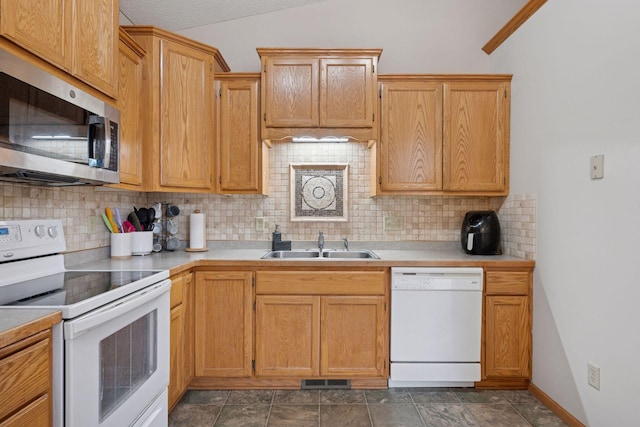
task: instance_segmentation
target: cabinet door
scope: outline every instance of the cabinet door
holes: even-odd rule
[[[444,190],[449,191],[503,191],[507,186],[506,180],[508,164],[508,143],[509,139],[508,118],[508,97],[507,84],[502,82],[453,82],[444,84],[444,119],[443,164]]]
[[[168,390],[168,396],[169,408],[175,404],[182,394],[182,386],[184,382],[184,356],[183,352],[184,338],[184,314],[183,305],[180,304],[171,309],[170,316],[170,372]]]
[[[374,102],[376,92],[372,58],[323,58],[320,62],[320,126],[337,128],[344,127],[373,127]]]
[[[0,4],[0,34],[29,51],[62,69],[69,68],[65,61],[70,58],[70,51],[68,42],[70,38],[71,6],[69,0],[50,0],[45,2],[40,0],[2,0]]]
[[[71,0],[73,5],[73,22],[72,26],[73,32],[72,38],[73,46],[73,67],[72,71],[74,75],[108,95],[114,96],[117,82],[118,69],[117,65],[118,57],[118,23],[119,17],[118,0]]]
[[[385,310],[383,297],[349,296],[322,297],[321,348],[321,376],[345,377],[366,376],[368,377],[381,376],[385,373],[386,347]]]
[[[139,188],[142,184],[142,160],[143,156],[142,141],[143,136],[142,131],[142,62],[140,57],[132,50],[123,43],[120,43],[120,50],[118,89],[118,106],[121,113],[120,120],[120,137],[119,142],[120,164],[120,183],[122,187],[131,186]]]
[[[254,79],[223,80],[217,82],[217,117],[219,173],[219,191],[223,193],[256,193],[260,192],[259,178],[262,172],[260,168],[260,142],[258,134],[259,128],[259,76]]]
[[[485,351],[485,374],[487,378],[497,378],[516,377],[529,378],[531,374],[531,331],[528,296],[486,296],[485,309],[485,316],[486,320],[485,331],[486,346]]]
[[[382,84],[380,160],[379,182],[381,191],[409,191],[442,190],[442,84],[430,82],[390,82]]]
[[[319,337],[320,321],[320,298],[316,296],[283,296],[257,295],[256,303],[256,376],[291,376],[306,377],[319,376],[319,353],[320,341]]]
[[[195,334],[194,323],[194,296],[193,273],[188,273],[183,276],[183,313],[184,321],[183,344],[182,353],[183,351],[183,381],[181,385],[182,391],[186,390],[189,384],[194,377],[195,373],[195,369],[194,350],[195,342],[194,338]]]
[[[203,52],[166,40],[161,40],[162,67],[160,85],[160,186],[211,189],[212,183],[213,119],[212,115],[213,101],[213,67],[212,58]]]
[[[265,58],[265,86],[263,90],[263,111],[266,115],[265,120],[266,127],[317,127],[319,122],[318,110],[319,106],[318,96],[319,68],[319,63],[317,59],[303,58]]]
[[[230,377],[249,377],[252,373],[252,319],[252,272],[197,272],[196,277],[195,302],[195,376]]]

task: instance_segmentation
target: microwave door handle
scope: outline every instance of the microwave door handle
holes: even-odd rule
[[[73,339],[104,323],[108,322],[128,312],[133,310],[158,297],[162,294],[169,291],[171,283],[170,279],[164,281],[122,299],[114,302],[102,308],[73,320],[64,323],[64,333],[65,339]]]
[[[105,118],[100,116],[91,115],[89,119],[88,134],[87,142],[88,144],[88,158],[89,166],[104,168],[105,148],[104,139],[106,122]]]

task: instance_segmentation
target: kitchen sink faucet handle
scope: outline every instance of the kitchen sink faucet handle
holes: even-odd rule
[[[321,253],[324,247],[324,238],[323,231],[319,231],[318,242],[318,247],[320,251]]]
[[[349,242],[346,236],[343,239],[344,247],[346,251],[349,251]]]

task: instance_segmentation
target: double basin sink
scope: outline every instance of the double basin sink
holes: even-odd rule
[[[311,250],[301,250],[279,251],[270,251],[260,258],[263,259],[381,259],[375,253],[369,250],[357,250],[349,251],[323,250],[322,252],[316,249]]]

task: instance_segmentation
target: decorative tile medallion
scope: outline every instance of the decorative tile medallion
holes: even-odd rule
[[[291,182],[291,221],[347,221],[347,202],[348,164],[290,164]]]

